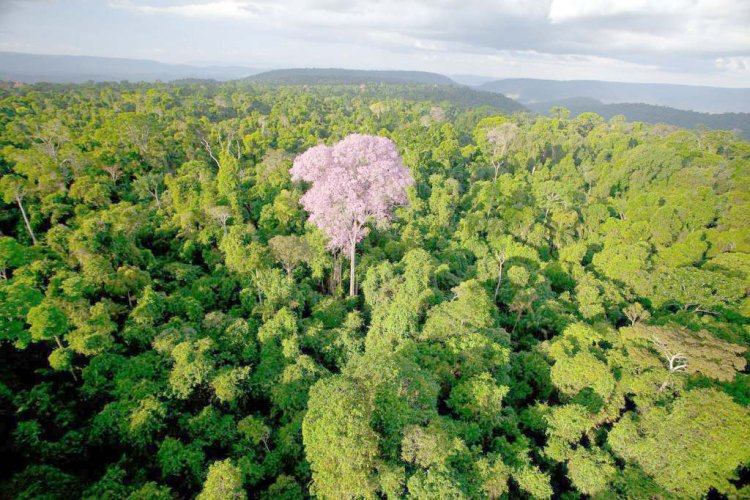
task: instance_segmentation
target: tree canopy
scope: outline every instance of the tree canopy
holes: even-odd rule
[[[11,459],[0,473],[2,498],[332,498],[744,498],[750,496],[750,377],[747,372],[750,321],[750,144],[729,132],[684,130],[556,109],[552,116],[503,113],[493,102],[461,99],[461,88],[433,91],[429,85],[321,83],[306,86],[244,81],[194,83],[35,85],[0,90],[0,450]],[[349,295],[341,266],[350,262]]]

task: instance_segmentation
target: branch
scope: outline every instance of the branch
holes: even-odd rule
[[[669,359],[670,371],[672,372],[685,371],[688,365],[688,360],[686,356],[681,353],[677,353]],[[680,364],[674,364],[678,362]]]
[[[213,155],[212,150],[212,149],[209,143],[206,139],[202,137],[201,140],[204,145],[205,148],[209,155],[213,160],[216,163],[217,167],[220,167],[220,164],[217,158]]]

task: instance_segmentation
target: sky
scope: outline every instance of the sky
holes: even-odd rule
[[[77,0],[0,0],[0,51],[135,58],[197,65],[235,65],[265,69],[289,67],[339,67],[357,69],[397,69],[431,71],[450,75],[467,74],[501,78],[527,77],[563,80],[580,79],[750,87],[750,0]]]

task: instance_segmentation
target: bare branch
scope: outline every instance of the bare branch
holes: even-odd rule
[[[201,140],[204,145],[204,147],[217,166],[217,167],[221,167],[219,161],[214,155],[210,144],[206,139],[202,137]]]

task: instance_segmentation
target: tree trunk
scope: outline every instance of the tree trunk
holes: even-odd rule
[[[356,292],[355,273],[356,244],[353,240],[350,247],[350,281],[349,296],[351,297],[355,296]]]
[[[500,288],[503,270],[503,268],[505,260],[501,260],[499,267],[497,283],[494,295],[495,302],[497,299],[498,294]]]
[[[255,275],[255,283],[257,291],[258,301],[260,305],[263,305],[262,292],[262,291],[259,285],[259,272],[256,268],[254,275]]]
[[[162,210],[162,208],[158,194],[158,189],[155,188],[154,191],[153,195],[154,195],[156,203],[159,210]]]
[[[55,336],[54,338],[56,342],[56,343],[60,350],[64,350],[64,348],[59,336]],[[78,379],[76,375],[73,367],[71,366],[69,370],[70,373],[74,381],[78,382]]]
[[[328,281],[329,294],[335,295],[339,286],[342,284],[342,260],[340,251],[333,254],[333,262],[332,271]]]
[[[328,286],[328,292],[332,295],[336,293],[336,272],[337,266],[336,268],[337,259],[335,254],[333,257],[333,266],[331,266],[331,273],[328,278],[326,285]]]
[[[512,328],[512,332],[515,332],[515,330],[520,320],[520,319],[522,312],[520,309],[517,313],[514,324]]]
[[[21,201],[21,198],[17,195],[16,200],[20,210],[24,221],[28,231],[32,239],[34,245],[37,245],[37,240],[30,225],[28,218]]]

